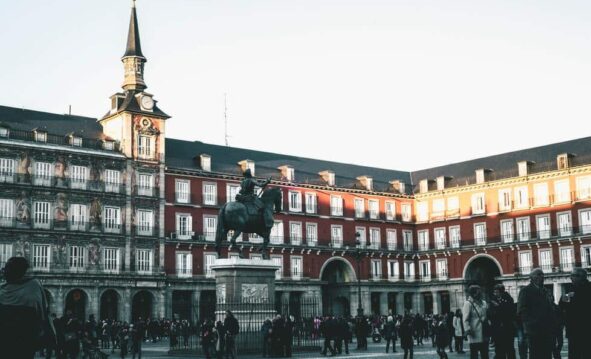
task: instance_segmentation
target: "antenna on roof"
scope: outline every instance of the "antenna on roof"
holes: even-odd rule
[[[227,95],[228,94],[224,93],[224,115],[225,133],[225,145],[228,146],[229,146],[229,140],[228,142],[229,137],[228,132],[228,128],[227,109]]]
[[[71,115],[71,110],[72,106],[70,104],[69,106],[68,115],[72,116]]]

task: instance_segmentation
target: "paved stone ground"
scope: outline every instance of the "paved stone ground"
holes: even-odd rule
[[[370,358],[403,358],[398,342],[397,353],[385,353],[385,342],[375,344],[370,342],[367,351],[361,351],[351,350],[349,355],[344,354],[335,356],[334,358],[352,359],[357,358],[363,359]],[[146,343],[143,345],[142,358],[159,359],[187,358],[191,357],[195,359],[195,355],[178,355],[176,356],[168,355],[168,341],[163,341],[158,343]],[[414,358],[420,359],[433,358],[438,358],[435,350],[432,346],[430,342],[426,341],[424,345],[415,347]],[[293,357],[296,359],[323,359],[330,358],[323,356],[315,352],[313,353],[294,353]],[[464,354],[448,353],[448,358],[453,359],[460,358],[469,359],[469,353]],[[250,355],[239,355],[239,359],[258,359],[262,356]],[[565,340],[565,345],[562,351],[562,357],[567,358],[567,344]],[[114,354],[110,354],[109,358],[121,358],[117,350]],[[494,357],[494,349],[491,347],[490,358]],[[130,354],[125,358],[131,358]],[[352,343],[351,348],[356,346]],[[204,358],[201,355],[197,358]]]

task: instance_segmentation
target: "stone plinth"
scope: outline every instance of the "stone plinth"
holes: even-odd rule
[[[280,268],[270,260],[257,260],[249,259],[232,258],[228,259],[217,259],[211,269],[215,272],[216,286],[216,295],[218,303],[233,303],[231,304],[258,302],[270,302],[274,301],[275,286],[275,272]]]

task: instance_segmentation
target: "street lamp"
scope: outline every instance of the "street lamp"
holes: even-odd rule
[[[355,255],[357,266],[357,277],[358,301],[357,316],[359,317],[363,316],[363,311],[361,299],[361,284],[360,273],[361,275],[360,268],[360,262],[363,257],[362,248],[363,250],[362,244],[360,238],[360,232],[355,232],[356,241],[355,239],[356,249]]]

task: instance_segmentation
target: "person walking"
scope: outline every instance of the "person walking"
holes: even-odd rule
[[[261,332],[263,337],[262,350],[262,354],[263,358],[272,356],[271,353],[271,343],[272,327],[272,323],[269,317],[264,322],[261,327]]]
[[[441,359],[447,359],[448,357],[444,349],[449,345],[449,330],[447,326],[447,320],[445,316],[442,317],[436,314],[433,319],[433,329],[435,337],[436,351]]]
[[[223,325],[226,330],[226,340],[225,357],[226,359],[230,358],[235,359],[236,357],[236,346],[235,341],[237,336],[239,332],[239,323],[230,310],[226,310],[226,316],[224,320],[224,324]]]
[[[457,309],[453,318],[452,326],[453,328],[455,348],[456,353],[462,354],[465,353],[463,349],[464,334],[464,330],[462,318],[462,313],[460,309]]]
[[[401,322],[399,330],[399,334],[401,343],[401,347],[404,352],[404,359],[413,359],[414,333],[415,330],[412,317],[410,315],[406,315]]]
[[[396,330],[394,321],[392,316],[388,316],[387,319],[386,323],[384,326],[384,337],[386,341],[386,353],[390,352],[389,351],[390,343],[392,343],[392,352],[396,352],[395,346]]]
[[[324,339],[323,349],[320,354],[326,356],[328,349],[333,357],[337,351],[332,347],[331,342],[334,337],[335,326],[333,322],[334,320],[328,315],[322,322],[320,326],[320,332]]]
[[[480,286],[476,285],[471,285],[468,290],[469,297],[464,303],[462,312],[463,314],[463,321],[465,332],[468,337],[470,348],[470,359],[476,359],[480,357],[482,359],[488,359],[488,338],[486,337],[485,328],[488,324],[487,312],[488,308],[487,304],[482,298],[482,294]]]
[[[489,313],[491,318],[492,330],[492,335],[495,345],[495,359],[515,359],[515,350],[514,345],[516,318],[515,304],[511,296],[505,290],[504,284],[498,284],[494,286],[493,297],[490,302],[490,306]]]
[[[565,312],[566,335],[568,339],[568,359],[576,359],[591,358],[591,347],[588,341],[589,336],[588,332],[591,321],[591,284],[588,280],[586,271],[582,268],[576,267],[571,274],[571,279],[573,286],[573,291],[568,293],[561,298],[560,306]]]

